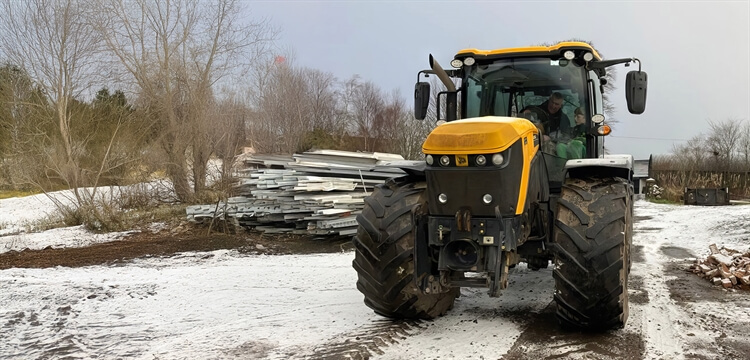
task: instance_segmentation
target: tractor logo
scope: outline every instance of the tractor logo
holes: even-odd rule
[[[456,155],[456,162],[457,166],[464,167],[468,166],[468,156],[466,155]]]

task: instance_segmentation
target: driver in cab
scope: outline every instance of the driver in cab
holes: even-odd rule
[[[535,114],[538,119],[541,123],[543,127],[544,140],[546,141],[550,140],[550,134],[556,133],[560,130],[567,130],[566,127],[570,127],[570,123],[568,117],[561,110],[564,101],[562,93],[554,92],[548,99],[541,104],[536,106],[528,106],[522,110],[522,114]]]

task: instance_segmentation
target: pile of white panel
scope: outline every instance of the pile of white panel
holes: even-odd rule
[[[386,179],[403,175],[403,170],[388,166],[388,162],[404,160],[400,155],[383,153],[363,153],[329,150],[318,150],[285,157],[277,155],[247,155],[240,159],[243,168],[237,170],[238,178],[236,196],[218,204],[190,206],[187,210],[188,221],[203,222],[220,220],[270,233],[285,233],[324,235],[353,235],[356,231],[356,217],[364,207],[364,199],[376,185],[383,183]]]

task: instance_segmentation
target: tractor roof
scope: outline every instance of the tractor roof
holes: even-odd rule
[[[561,57],[565,50],[580,50],[592,52],[596,60],[601,60],[601,57],[595,49],[590,45],[584,42],[560,42],[551,46],[537,46],[497,49],[493,50],[465,49],[459,51],[454,58],[461,59],[472,56],[478,59],[495,59],[519,57],[531,57],[542,56],[544,57],[557,56]]]

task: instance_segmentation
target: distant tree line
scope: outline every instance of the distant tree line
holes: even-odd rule
[[[708,121],[709,129],[708,133],[697,135],[682,144],[674,146],[671,154],[653,156],[651,172],[658,184],[666,189],[666,197],[678,201],[685,188],[729,188],[731,198],[750,198],[750,122],[745,119],[727,119],[722,121]]]
[[[236,0],[128,0],[103,0],[94,2],[78,0],[0,0],[0,186],[8,188],[32,187],[46,191],[62,188],[74,189],[77,204],[92,204],[97,193],[79,192],[79,188],[140,182],[161,171],[170,179],[179,202],[206,201],[212,194],[206,183],[207,167],[212,156],[223,160],[222,174],[229,176],[231,163],[242,147],[252,147],[256,152],[288,154],[315,148],[393,152],[413,160],[420,155],[422,141],[434,123],[413,120],[411,108],[397,92],[390,93],[355,75],[343,81],[328,73],[295,65],[293,56],[276,53],[274,46],[278,31],[265,20],[247,19],[246,3]]]

